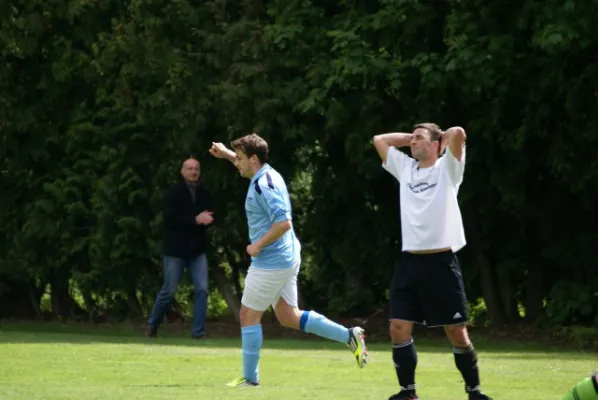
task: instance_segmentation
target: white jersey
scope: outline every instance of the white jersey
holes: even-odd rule
[[[417,161],[391,146],[388,151],[386,161],[382,164],[383,168],[392,174],[400,182],[400,204],[402,232],[402,251],[434,250],[450,247],[454,253],[464,247],[466,243],[461,214],[457,198],[458,190],[463,179],[465,164],[465,147],[463,148],[462,161],[457,160],[447,147],[446,153],[432,166],[427,168],[419,168]]]

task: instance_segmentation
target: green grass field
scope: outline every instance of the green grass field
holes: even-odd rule
[[[260,368],[262,388],[227,388],[224,383],[240,375],[240,339],[209,339],[198,341],[172,336],[156,339],[146,339],[130,332],[88,331],[84,333],[27,331],[21,326],[2,324],[0,328],[0,394],[1,400],[129,400],[178,399],[303,399],[310,398],[333,399],[385,399],[398,390],[388,343],[370,343],[370,362],[364,370],[358,369],[349,352],[343,346],[322,340],[272,339],[265,338]],[[479,351],[483,390],[498,400],[557,400],[572,385],[598,367],[598,354],[541,348],[537,346],[505,342],[493,342],[480,339],[474,343]],[[419,358],[417,374],[418,392],[423,400],[452,400],[465,399],[461,378],[454,365],[452,353],[444,340],[416,339]]]

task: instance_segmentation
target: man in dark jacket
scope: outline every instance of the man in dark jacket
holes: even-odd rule
[[[163,251],[164,255],[164,284],[157,296],[153,310],[148,322],[147,336],[155,337],[159,326],[162,321],[175,294],[185,266],[189,268],[194,285],[194,293],[195,297],[192,330],[192,338],[201,338],[205,336],[205,322],[207,310],[208,285],[207,258],[206,254],[208,245],[206,231],[207,227],[213,222],[212,211],[212,200],[209,191],[198,185],[200,174],[200,165],[198,161],[192,158],[184,161],[181,171],[183,182],[176,183],[166,191],[163,201],[164,233]]]

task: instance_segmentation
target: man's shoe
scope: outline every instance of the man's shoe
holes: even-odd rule
[[[470,392],[469,395],[468,400],[492,400],[490,397],[484,394],[479,391],[473,391],[475,392]]]
[[[231,387],[258,387],[260,386],[259,382],[253,382],[248,380],[244,378],[238,378],[226,384],[226,386]]]
[[[420,400],[415,392],[416,391],[408,390],[401,390],[400,392],[390,397],[389,400]]]
[[[156,337],[157,335],[158,328],[150,324],[148,324],[146,332],[146,336],[149,337]]]
[[[348,345],[354,356],[356,360],[359,367],[364,368],[367,362],[367,347],[366,349],[364,330],[359,327],[354,327],[349,329],[350,336]]]

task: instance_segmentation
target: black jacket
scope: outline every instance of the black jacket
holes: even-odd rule
[[[164,255],[188,259],[194,258],[208,251],[208,242],[206,233],[207,227],[204,225],[197,225],[195,221],[195,216],[203,211],[212,211],[213,207],[211,195],[208,190],[200,186],[195,186],[195,201],[193,201],[191,190],[185,181],[173,185],[166,192],[163,199],[164,236],[163,247]]]

